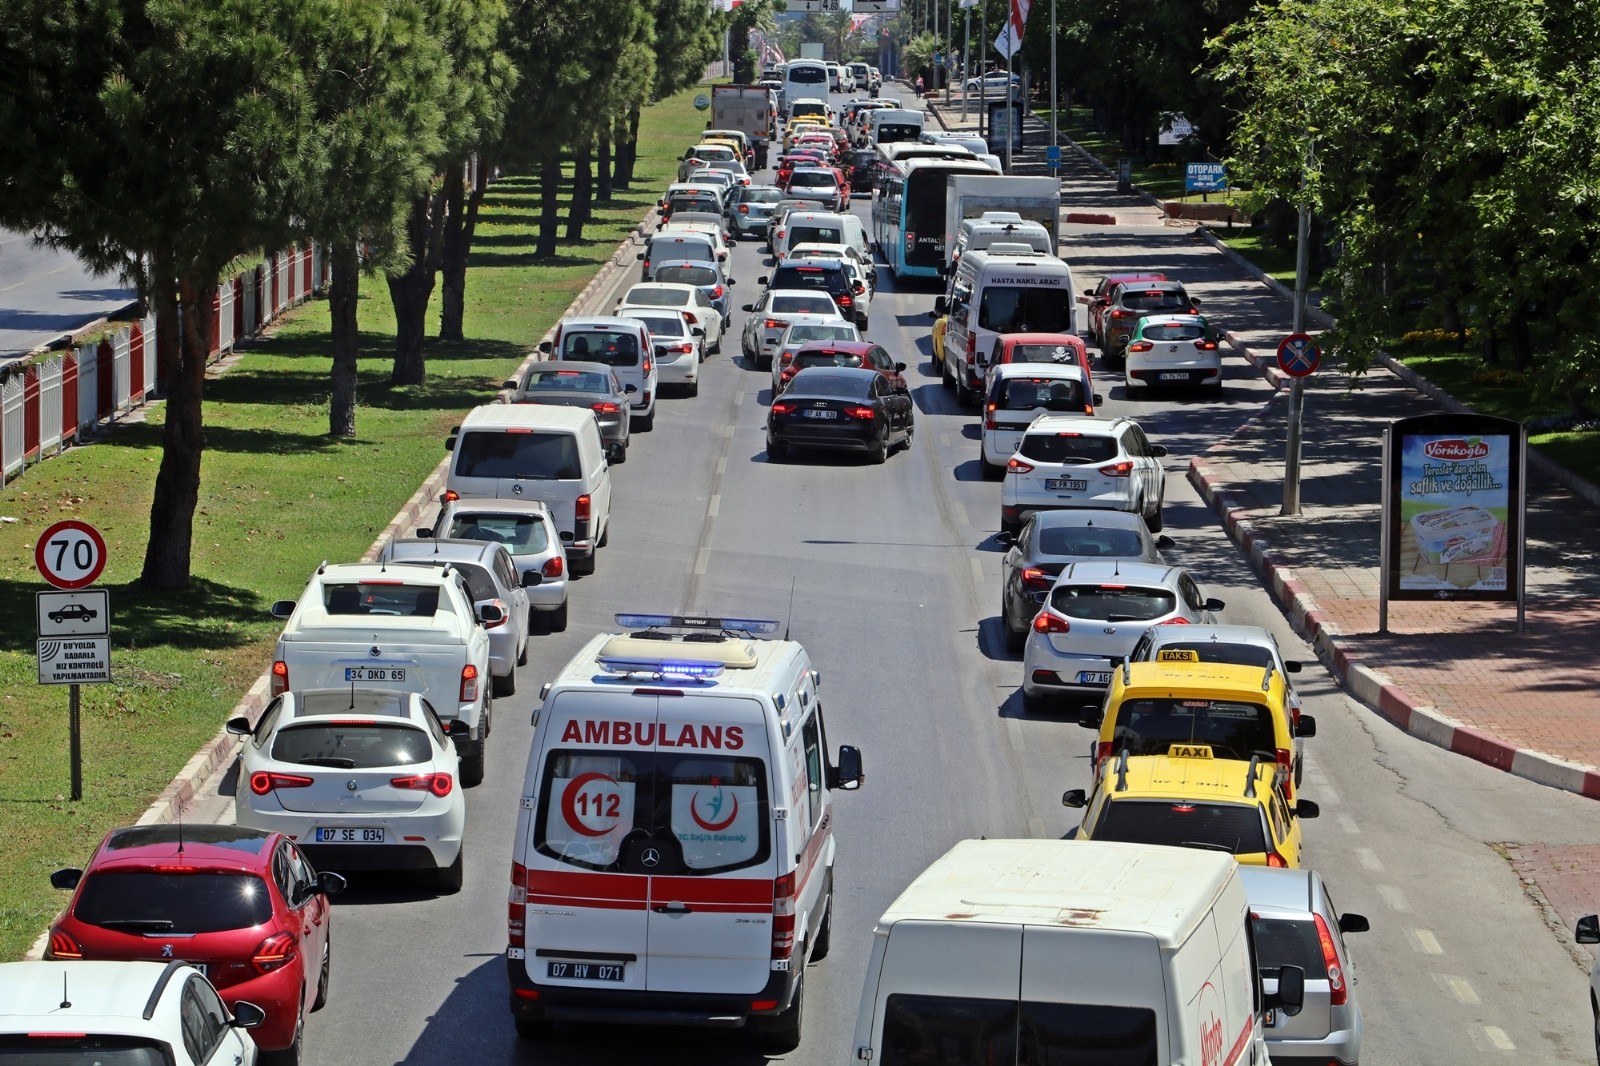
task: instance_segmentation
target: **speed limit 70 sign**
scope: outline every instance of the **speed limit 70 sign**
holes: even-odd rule
[[[105,567],[107,551],[102,535],[93,526],[78,520],[65,520],[53,524],[40,536],[35,549],[36,565],[41,574],[50,584],[63,589],[77,589],[89,585],[99,577]]]

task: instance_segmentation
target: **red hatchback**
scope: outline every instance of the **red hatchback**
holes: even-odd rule
[[[909,392],[908,384],[902,376],[907,364],[895,361],[881,345],[866,341],[856,342],[823,342],[808,344],[796,350],[791,361],[780,373],[778,392],[782,392],[801,369],[814,366],[864,368],[876,370],[886,378],[896,392]]]
[[[1078,301],[1087,305],[1088,333],[1098,346],[1103,348],[1105,344],[1103,321],[1106,309],[1110,305],[1113,291],[1117,285],[1126,282],[1147,282],[1165,281],[1168,277],[1163,273],[1145,272],[1112,274],[1105,276],[1096,287],[1084,290],[1084,295]]]
[[[204,972],[230,1009],[240,1000],[255,1003],[266,1012],[266,1020],[251,1034],[268,1061],[298,1062],[305,1015],[325,1005],[331,960],[329,896],[346,884],[338,874],[317,874],[293,843],[283,835],[228,825],[166,825],[119,828],[108,833],[85,870],[61,869],[50,876],[54,887],[75,890],[72,900],[50,931],[47,959],[186,961]]]

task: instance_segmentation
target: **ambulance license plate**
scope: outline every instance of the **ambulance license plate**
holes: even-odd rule
[[[385,830],[381,828],[322,827],[316,827],[314,837],[314,843],[336,843],[345,844],[352,843],[359,844],[372,843],[381,844],[385,843]]]
[[[1078,675],[1078,684],[1110,685],[1111,681],[1111,672],[1089,671],[1081,671]]]
[[[1046,491],[1085,491],[1088,483],[1083,479],[1046,479],[1045,484]]]
[[[608,963],[557,961],[552,960],[547,962],[547,977],[552,979],[575,980],[591,980],[617,982],[623,982],[625,968],[623,963]]]

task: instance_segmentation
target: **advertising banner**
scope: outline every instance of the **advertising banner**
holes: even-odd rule
[[[1387,431],[1383,538],[1386,592],[1390,599],[1447,599],[1520,601],[1523,550],[1524,432],[1520,422],[1486,416],[1449,414],[1424,416],[1393,422]]]

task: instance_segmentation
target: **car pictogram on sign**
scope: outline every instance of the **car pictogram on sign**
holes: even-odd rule
[[[99,616],[98,612],[82,604],[68,604],[56,610],[50,611],[47,616],[51,621],[59,623],[67,621],[89,621]]]

